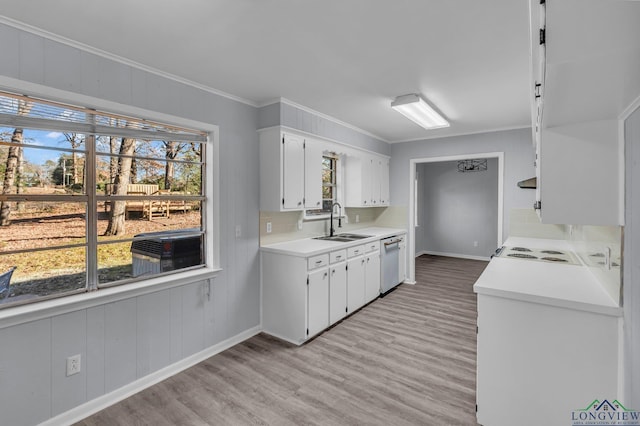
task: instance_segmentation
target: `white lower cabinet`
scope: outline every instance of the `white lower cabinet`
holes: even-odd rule
[[[307,329],[306,333],[308,337],[314,336],[329,326],[329,312],[328,308],[329,302],[329,268],[323,267],[308,273],[307,285],[308,289],[307,294]]]
[[[570,424],[575,411],[583,409],[597,399],[613,401],[618,397],[619,345],[620,318],[598,313],[486,295],[478,293],[477,378],[477,420],[479,424],[495,426],[510,425],[557,425]]]
[[[365,269],[364,246],[358,246],[349,250],[348,253],[349,258],[347,262],[347,313],[351,313],[357,310],[365,304]]]
[[[367,245],[365,251],[365,303],[368,303],[376,299],[380,295],[381,283],[380,252],[380,241],[375,242]]]
[[[347,273],[346,250],[330,253],[331,263],[329,270],[329,321],[330,325],[335,323],[343,318],[347,315]]]
[[[298,345],[303,343],[379,296],[380,275],[379,240],[371,243],[333,251],[309,257],[302,257],[265,251],[261,252],[262,270],[262,326],[264,332]]]

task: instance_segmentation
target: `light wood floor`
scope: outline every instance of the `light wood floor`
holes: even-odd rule
[[[416,260],[417,285],[402,285],[385,297],[377,300],[300,348],[263,334],[258,335],[84,420],[79,425],[350,425],[475,425],[476,325],[476,298],[471,286],[486,266],[486,262],[424,255]]]

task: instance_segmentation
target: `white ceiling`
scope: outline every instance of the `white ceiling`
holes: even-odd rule
[[[0,13],[6,17],[181,78],[239,97],[254,105],[262,105],[284,98],[369,132],[387,141],[401,141],[529,126],[529,49],[528,2],[523,0],[179,0],[134,1],[130,0],[30,0],[26,1],[3,1]],[[396,96],[419,92],[451,122],[451,128],[428,131],[422,129],[391,109],[389,104]]]

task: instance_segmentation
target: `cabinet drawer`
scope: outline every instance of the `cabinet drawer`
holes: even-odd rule
[[[348,258],[350,258],[364,254],[365,250],[365,246],[363,245],[359,245],[347,249],[347,254]]]
[[[330,264],[332,264],[346,260],[347,256],[347,251],[348,250],[345,249],[336,251],[330,253],[330,261],[329,259]]]
[[[380,241],[372,241],[374,242],[367,243],[365,246],[365,251],[368,252],[379,251],[380,247]]]
[[[329,255],[327,254],[321,254],[323,255],[319,255],[312,257],[308,258],[308,270],[312,270],[320,267],[327,266],[329,262]]]

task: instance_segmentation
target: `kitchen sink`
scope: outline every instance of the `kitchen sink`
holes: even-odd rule
[[[345,233],[344,233],[336,235],[339,237],[346,238],[353,240],[357,240],[372,237],[371,235],[353,234]]]
[[[314,237],[314,239],[321,240],[331,241],[342,242],[348,242],[355,241],[352,239],[339,236],[335,235],[337,236],[328,236]]]
[[[350,242],[362,239],[371,237],[370,235],[352,234],[343,233],[345,234],[340,234],[332,236],[328,236],[314,237],[314,239],[330,241],[343,242]]]

